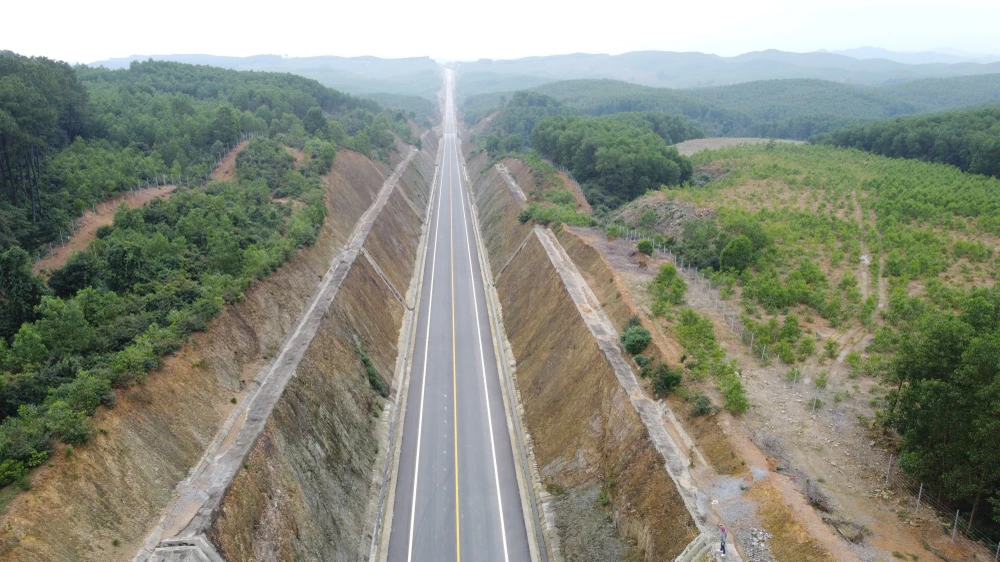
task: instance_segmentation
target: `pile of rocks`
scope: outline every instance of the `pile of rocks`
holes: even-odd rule
[[[737,534],[741,550],[744,555],[745,562],[774,562],[767,541],[771,539],[772,535],[763,529],[750,527],[752,528],[741,529]]]

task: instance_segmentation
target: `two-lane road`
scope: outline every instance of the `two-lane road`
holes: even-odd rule
[[[444,124],[443,155],[429,239],[418,313],[417,335],[408,390],[389,541],[388,558],[389,562],[501,561],[506,562],[529,562],[529,549],[490,326],[477,247],[470,215],[470,198],[461,172],[453,98],[453,73],[446,71],[446,98]]]

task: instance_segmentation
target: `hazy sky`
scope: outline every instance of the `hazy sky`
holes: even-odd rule
[[[799,52],[873,46],[902,51],[928,50],[945,47],[976,53],[1000,54],[1000,0],[705,0],[701,1],[621,0],[598,2],[527,0],[445,0],[438,2],[383,0],[224,3],[210,0],[174,0],[163,2],[57,0],[48,2],[10,1],[3,9],[7,22],[22,22],[4,27],[0,47],[27,55],[41,55],[73,62],[86,62],[135,54],[208,54],[238,56],[260,54],[406,57],[426,55],[442,59],[510,58],[575,52],[618,53],[636,50],[700,51],[728,56],[770,48]]]

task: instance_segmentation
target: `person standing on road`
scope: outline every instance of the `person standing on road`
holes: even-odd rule
[[[727,530],[725,526],[720,523],[719,528],[721,539],[720,548],[720,552],[722,556],[726,556],[726,548]]]

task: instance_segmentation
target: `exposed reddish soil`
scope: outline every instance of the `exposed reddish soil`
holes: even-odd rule
[[[297,169],[305,157],[303,150],[286,146],[284,147],[286,152],[295,158],[295,165]]]
[[[713,150],[730,147],[743,144],[758,144],[767,142],[771,139],[759,138],[707,138],[703,139],[695,139],[673,145],[677,148],[681,155],[688,156],[704,150]],[[798,141],[775,139],[778,142],[783,142],[797,144],[802,144],[803,141]]]
[[[76,220],[76,232],[63,244],[55,247],[47,254],[39,260],[35,262],[32,269],[35,274],[45,276],[64,265],[71,255],[86,248],[88,244],[96,238],[97,229],[101,226],[112,225],[116,208],[123,203],[130,208],[139,207],[156,198],[167,198],[177,187],[173,185],[167,185],[139,190],[126,195],[121,195],[105,201],[97,205],[97,210],[87,210],[81,217]]]
[[[220,164],[211,175],[211,179],[218,181],[230,181],[236,178],[236,160],[237,156],[248,143],[250,141],[244,141],[237,145],[234,149],[224,156]]]
[[[101,226],[109,225],[113,223],[115,209],[124,202],[129,208],[137,208],[156,198],[167,198],[176,190],[176,185],[167,185],[139,190],[132,193],[111,198],[97,205],[95,210],[87,210],[76,222],[76,232],[63,244],[56,246],[46,255],[33,264],[33,272],[37,275],[46,276],[55,270],[63,266],[74,253],[84,250],[96,237],[97,229]],[[211,175],[211,179],[219,181],[227,181],[235,179],[236,156],[250,141],[244,141],[238,145],[223,158],[221,163]]]

